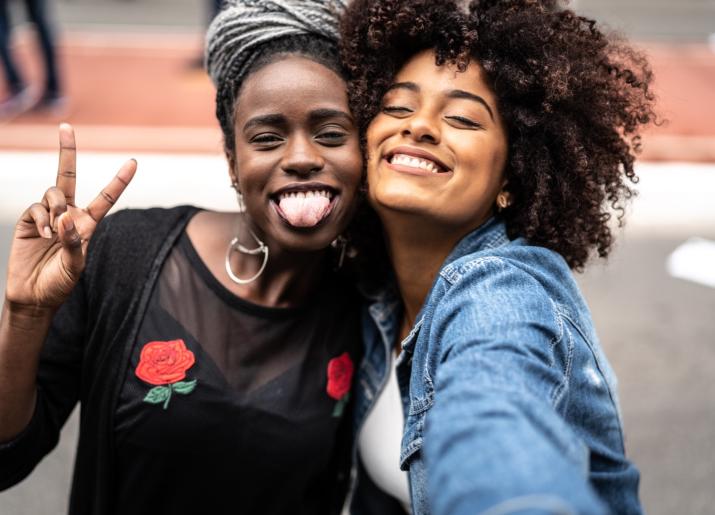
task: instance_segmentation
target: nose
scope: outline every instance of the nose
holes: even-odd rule
[[[402,129],[402,136],[406,137],[410,137],[417,142],[425,142],[435,144],[440,142],[441,136],[438,124],[434,118],[429,113],[421,112],[416,112],[410,117],[405,119],[405,124]]]
[[[309,176],[321,171],[326,163],[316,144],[307,137],[297,136],[290,139],[285,148],[285,152],[281,161],[281,167],[284,172],[288,174],[302,176]]]

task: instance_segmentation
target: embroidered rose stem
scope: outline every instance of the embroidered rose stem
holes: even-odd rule
[[[166,399],[163,405],[163,409],[166,410],[168,406],[169,402],[171,398],[173,389],[171,384],[167,384],[168,392],[167,398]]]

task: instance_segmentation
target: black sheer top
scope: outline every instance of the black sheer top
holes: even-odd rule
[[[303,308],[268,308],[252,304],[233,295],[211,274],[184,233],[165,262],[134,345],[115,416],[115,428],[117,513],[146,514],[333,514],[344,493],[341,489],[349,459],[351,441],[348,403],[353,364],[358,364],[360,344],[359,309],[356,293],[334,274],[327,274],[313,298]]]

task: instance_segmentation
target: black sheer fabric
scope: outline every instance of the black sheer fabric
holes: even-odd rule
[[[333,514],[350,449],[349,409],[338,415],[335,407],[340,402],[326,393],[328,363],[347,352],[353,363],[358,363],[360,346],[359,309],[355,292],[334,274],[327,275],[317,294],[303,307],[294,309],[267,308],[248,303],[226,290],[201,261],[185,233],[164,265],[139,332],[117,406],[115,422],[117,513],[147,513]],[[163,357],[167,366],[193,352],[193,363],[186,369],[184,378],[172,377],[164,384],[146,382],[153,378],[151,369],[137,370],[143,350],[153,342],[165,342],[181,340],[188,351]]]

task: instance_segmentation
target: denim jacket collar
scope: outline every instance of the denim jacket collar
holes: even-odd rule
[[[441,271],[442,274],[448,273],[449,265],[461,257],[479,250],[485,249],[496,248],[509,242],[506,231],[506,227],[502,219],[498,217],[491,217],[480,226],[463,237],[448,256],[442,266]]]

